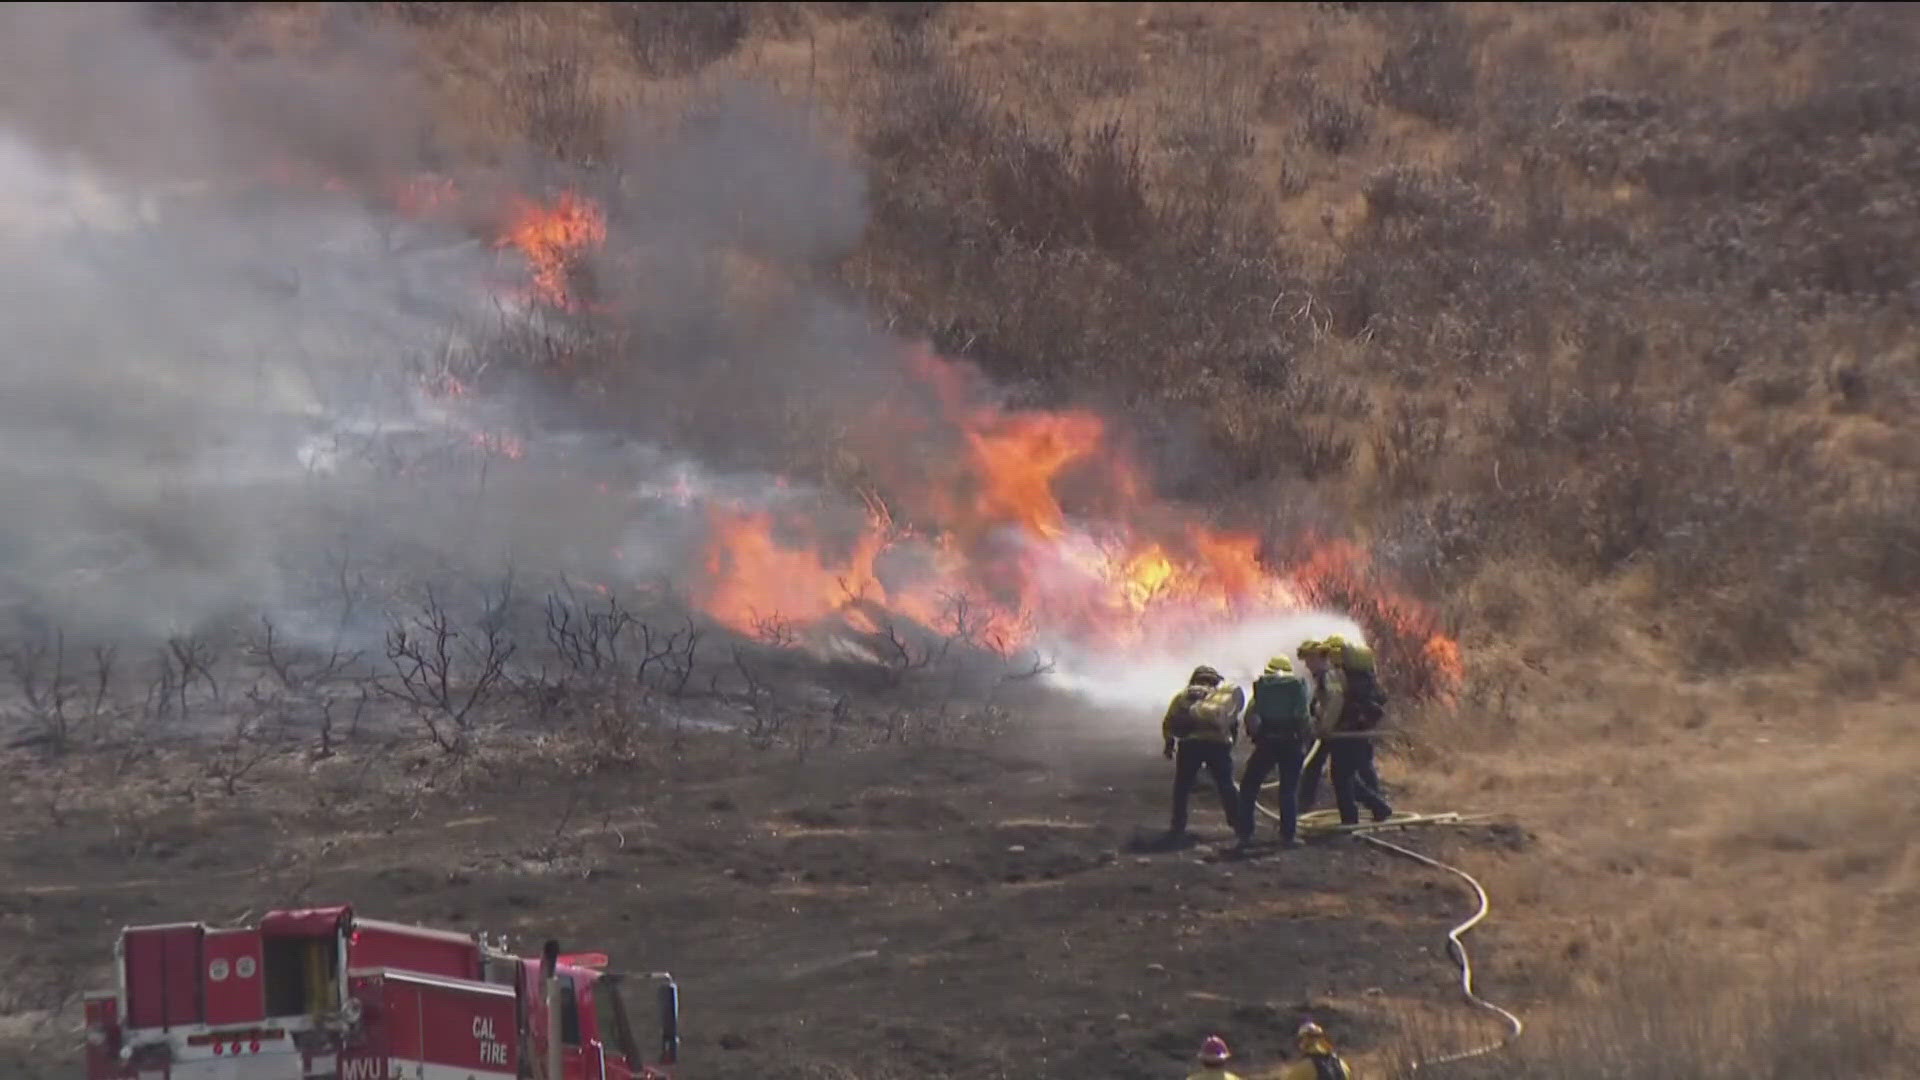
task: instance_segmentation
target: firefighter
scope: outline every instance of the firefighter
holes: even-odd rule
[[[1349,644],[1333,636],[1326,641],[1329,654],[1329,670],[1337,672],[1341,696],[1336,710],[1331,702],[1321,717],[1323,745],[1327,747],[1333,787],[1342,825],[1359,824],[1359,806],[1364,804],[1376,822],[1387,820],[1393,809],[1378,791],[1379,780],[1374,766],[1375,748],[1372,733],[1384,715],[1384,695],[1375,676],[1372,651],[1363,645]]]
[[[1164,717],[1162,729],[1165,756],[1176,761],[1170,839],[1186,836],[1189,796],[1203,766],[1211,774],[1231,829],[1241,835],[1239,802],[1232,776],[1232,749],[1238,733],[1239,716],[1245,702],[1244,691],[1225,680],[1216,669],[1202,664],[1191,673],[1188,686],[1172,698]]]
[[[1232,1055],[1224,1039],[1218,1036],[1209,1036],[1201,1047],[1198,1057],[1200,1068],[1189,1075],[1188,1080],[1242,1080],[1239,1076],[1225,1068]]]
[[[1313,807],[1322,773],[1337,745],[1355,740],[1324,737],[1340,727],[1342,715],[1346,713],[1348,675],[1345,663],[1348,645],[1340,635],[1333,635],[1322,641],[1307,641],[1299,647],[1298,654],[1312,674],[1314,733],[1322,741],[1304,763],[1299,790],[1299,808],[1303,813]],[[1375,798],[1384,802],[1377,774],[1374,770],[1372,748],[1369,742],[1368,750],[1359,756],[1363,762],[1355,776],[1356,798],[1362,785]],[[1359,646],[1356,651],[1363,651],[1368,663],[1367,686],[1376,692],[1379,684],[1371,676],[1371,651]]]
[[[1330,1040],[1319,1024],[1307,1020],[1296,1032],[1295,1045],[1302,1057],[1288,1065],[1279,1075],[1279,1080],[1352,1080],[1352,1072],[1334,1051]]]
[[[1312,721],[1312,735],[1317,736],[1325,729],[1324,715],[1330,706],[1337,712],[1340,700],[1339,673],[1329,664],[1330,650],[1324,641],[1308,640],[1299,645],[1296,655],[1307,669],[1311,694],[1310,709]],[[1298,788],[1298,809],[1303,812],[1312,809],[1329,753],[1329,745],[1323,740],[1303,763]]]
[[[1258,797],[1269,773],[1278,769],[1280,830],[1283,845],[1294,846],[1297,842],[1298,810],[1297,794],[1308,740],[1311,735],[1310,695],[1306,685],[1285,656],[1271,658],[1261,676],[1254,683],[1251,701],[1246,713],[1247,734],[1254,747],[1240,782],[1242,844],[1251,840],[1255,832]]]
[[[1384,718],[1386,696],[1378,680],[1375,653],[1363,643],[1349,642],[1335,636],[1328,639],[1331,663],[1341,671],[1343,691],[1343,709],[1348,718],[1342,723],[1350,730],[1373,731]],[[1358,779],[1383,798],[1386,790],[1377,773],[1371,751]]]

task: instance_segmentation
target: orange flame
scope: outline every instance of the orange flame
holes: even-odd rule
[[[428,172],[372,179],[357,186],[340,177],[324,173],[318,166],[288,156],[265,162],[254,175],[275,187],[312,193],[359,195],[409,220],[452,220],[463,207],[491,217],[504,217],[505,224],[492,240],[495,249],[516,249],[528,262],[532,281],[528,292],[540,303],[570,311],[579,308],[570,288],[573,268],[581,255],[604,244],[608,232],[602,208],[583,195],[566,190],[549,202],[523,196],[509,196],[504,210],[463,190],[452,178]]]
[[[1121,648],[1176,643],[1199,628],[1246,616],[1324,606],[1348,611],[1399,669],[1411,669],[1401,683],[1416,697],[1445,695],[1459,679],[1458,647],[1423,605],[1388,588],[1371,573],[1361,548],[1347,543],[1320,544],[1295,567],[1275,567],[1262,558],[1260,537],[1197,525],[1152,527],[1134,510],[1148,503],[1149,484],[1109,440],[1102,418],[1087,412],[1011,412],[970,402],[963,368],[923,355],[911,367],[934,392],[938,418],[904,425],[920,438],[943,425],[957,432],[961,459],[888,495],[917,511],[916,521],[897,524],[881,500],[870,504],[870,519],[855,541],[832,555],[812,537],[783,538],[769,514],[735,508],[713,509],[704,585],[697,598],[705,612],[735,630],[752,634],[772,616],[797,625],[838,623],[863,632],[876,629],[876,618],[899,618],[1007,651],[1034,645],[1040,634],[1078,644]],[[1100,465],[1094,498],[1120,515],[1094,525],[1080,520],[1064,506],[1061,481],[1070,472]]]
[[[831,562],[812,545],[786,545],[777,536],[771,513],[741,511],[715,506],[709,513],[714,538],[706,557],[706,568],[711,584],[702,601],[707,613],[737,631],[752,633],[769,618],[809,624],[848,610],[874,586],[873,564],[882,540],[877,533],[862,534],[851,554]]]
[[[602,244],[606,236],[606,221],[600,209],[590,201],[569,191],[561,194],[550,206],[519,197],[513,200],[510,221],[503,236],[496,241],[496,247],[515,247],[528,259],[532,269],[534,295],[537,301],[567,310],[575,306],[569,287],[572,268],[579,255]]]

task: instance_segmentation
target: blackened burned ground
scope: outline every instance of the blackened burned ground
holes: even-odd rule
[[[1106,766],[944,746],[795,757],[743,749],[733,737],[709,736],[662,749],[645,763],[586,772],[551,746],[495,751],[458,768],[418,748],[367,748],[318,762],[299,754],[264,764],[230,795],[202,778],[196,754],[156,755],[136,762],[14,759],[0,903],[0,950],[9,957],[0,1073],[10,1077],[76,1076],[75,991],[109,984],[113,931],[124,923],[197,918],[232,921],[276,904],[351,901],[369,915],[512,934],[527,951],[552,932],[569,947],[603,949],[631,968],[671,968],[684,984],[687,1077],[1170,1076],[1207,1032],[1224,1031],[1252,1064],[1274,1062],[1296,1017],[1308,1008],[1356,1048],[1384,1041],[1395,1005],[1450,1000],[1453,973],[1440,946],[1464,902],[1443,880],[1361,844],[1333,842],[1236,861],[1219,842],[1159,853],[1139,843],[1163,823],[1166,776],[1156,755]],[[119,803],[61,810],[54,784],[115,785]],[[1217,808],[1203,795],[1193,807],[1202,838],[1224,839]]]

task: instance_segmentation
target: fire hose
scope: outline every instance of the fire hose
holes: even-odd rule
[[[1370,834],[1375,831],[1421,824],[1462,824],[1473,819],[1457,814],[1395,814],[1382,821],[1355,825],[1327,824],[1329,816],[1338,812],[1322,810],[1301,814],[1298,821],[1303,832],[1324,833],[1349,833],[1379,848],[1458,877],[1471,888],[1477,900],[1476,912],[1447,932],[1448,949],[1460,968],[1462,993],[1470,1004],[1501,1017],[1509,1032],[1496,1042],[1414,1062],[1410,1071],[1470,1059],[1500,1050],[1524,1033],[1524,1024],[1515,1014],[1480,997],[1474,989],[1472,965],[1461,937],[1490,914],[1491,905],[1488,893],[1476,878],[1455,866]],[[1278,821],[1279,813],[1262,805],[1256,797],[1254,805],[1262,814]],[[1321,742],[1317,739],[1307,754],[1308,761],[1318,750]],[[1262,791],[1280,786],[1278,780],[1262,785]]]

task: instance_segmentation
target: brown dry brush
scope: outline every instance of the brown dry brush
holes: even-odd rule
[[[1530,1031],[1504,1051],[1446,1066],[1447,1074],[1471,1080],[1521,1080],[1547,1076],[1577,1080],[1678,1076],[1723,1080],[1759,1076],[1843,1075],[1871,1080],[1889,1080],[1910,1075],[1914,1052],[1920,1051],[1920,1032],[1895,1004],[1866,996],[1836,973],[1781,970],[1769,978],[1728,984],[1701,978],[1699,961],[1674,959],[1651,972],[1625,972],[1613,994]],[[1400,1057],[1412,1060],[1477,1045],[1489,1038],[1488,1025],[1449,1025],[1415,1032]],[[1391,1074],[1403,1079],[1427,1073],[1402,1066]]]

